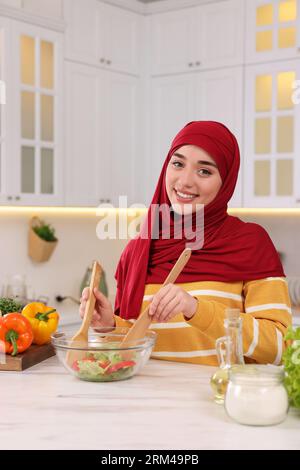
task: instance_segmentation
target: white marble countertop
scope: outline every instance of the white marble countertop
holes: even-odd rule
[[[279,425],[268,427],[250,427],[237,424],[227,416],[223,407],[213,402],[209,383],[209,379],[214,368],[210,367],[154,360],[150,360],[139,375],[125,381],[105,383],[93,383],[81,381],[70,375],[59,363],[57,357],[53,357],[23,372],[0,372],[0,390],[1,402],[0,425],[0,449],[102,449],[110,450],[119,449],[198,449],[300,449],[300,412],[290,410],[287,419]]]

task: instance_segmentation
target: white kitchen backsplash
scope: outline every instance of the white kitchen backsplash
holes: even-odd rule
[[[51,303],[57,294],[79,298],[80,285],[86,269],[93,259],[98,259],[105,269],[111,299],[113,299],[116,287],[114,277],[116,265],[127,240],[99,240],[96,235],[96,228],[100,218],[90,214],[80,215],[57,215],[41,214],[41,217],[54,226],[59,240],[57,247],[49,261],[44,263],[35,263],[27,256],[27,243],[28,221],[33,214],[19,213],[15,215],[0,214],[1,239],[0,287],[7,283],[7,279],[16,274],[25,275],[31,294],[48,296]],[[239,217],[243,220],[255,222],[261,224],[269,233],[276,247],[284,256],[283,263],[287,277],[300,277],[300,216],[285,215],[281,216],[251,215]]]
[[[55,250],[49,261],[42,263],[33,262],[27,255],[27,245],[28,222],[33,214],[1,215],[0,219],[1,229],[1,248],[0,281],[1,288],[15,274],[25,275],[27,283],[30,287],[30,293],[34,292],[35,296],[45,295],[49,297],[51,303],[57,294],[65,296],[69,295],[79,298],[80,285],[87,267],[94,259],[98,259],[105,269],[111,295],[115,290],[114,273],[116,265],[123,248],[126,244],[126,240],[115,241],[107,240],[99,240],[96,235],[96,227],[100,218],[92,215],[83,215],[79,216],[39,214],[35,211],[44,220],[50,223],[55,227],[57,237],[59,241]]]

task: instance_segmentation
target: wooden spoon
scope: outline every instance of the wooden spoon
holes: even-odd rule
[[[150,303],[144,310],[140,315],[125,337],[122,342],[122,347],[128,342],[137,340],[143,338],[152,321],[152,317],[149,315]],[[190,248],[186,248],[181,254],[177,261],[170,272],[161,288],[170,283],[174,283],[181,272],[187,263],[191,255],[192,250]]]
[[[89,291],[89,296],[88,300],[86,304],[85,311],[82,323],[80,328],[76,334],[72,338],[70,346],[75,347],[74,341],[80,348],[86,348],[88,344],[88,332],[89,328],[92,318],[96,301],[94,293],[94,288],[99,286],[100,281],[102,273],[102,269],[100,265],[97,261],[94,261],[92,273],[90,282]],[[74,349],[67,352],[66,360],[67,364],[71,367],[75,360],[80,359],[86,352]],[[79,341],[81,345],[78,345]]]

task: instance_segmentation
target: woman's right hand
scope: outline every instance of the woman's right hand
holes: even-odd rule
[[[115,326],[115,321],[113,309],[111,304],[109,300],[105,297],[103,293],[96,288],[94,288],[94,294],[96,299],[95,306],[91,323],[91,326],[95,328],[106,327],[111,327]],[[86,287],[82,292],[80,302],[79,312],[82,319],[84,316],[86,304],[89,297],[89,287]]]

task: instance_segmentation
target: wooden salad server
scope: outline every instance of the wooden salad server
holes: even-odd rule
[[[122,346],[125,346],[125,343],[143,338],[152,321],[152,317],[149,315],[149,311],[151,302],[149,304],[140,315],[125,337],[122,342]],[[190,258],[192,250],[190,248],[186,248],[181,254],[177,261],[170,272],[161,288],[170,283],[174,283],[181,272],[187,263]]]
[[[96,299],[93,291],[95,287],[99,288],[99,285],[102,273],[102,269],[100,265],[97,261],[94,261],[93,266],[89,289],[89,296],[88,300],[86,304],[84,316],[79,330],[73,337],[71,341],[70,347],[75,347],[72,342],[80,343],[79,348],[86,348],[88,344],[88,332],[92,318],[94,310]],[[66,360],[67,364],[71,367],[75,360],[80,359],[85,353],[85,351],[75,350],[77,349],[72,350],[70,349],[67,353]]]

